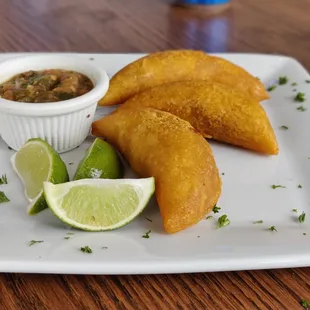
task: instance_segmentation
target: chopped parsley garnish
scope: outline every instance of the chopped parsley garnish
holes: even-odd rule
[[[300,184],[299,183],[298,188],[302,188],[302,185]]]
[[[293,210],[292,208],[292,212],[296,212],[297,214],[298,211],[295,207]]]
[[[262,224],[263,222],[263,220],[256,220],[258,221],[254,221],[253,224]]]
[[[303,300],[300,301],[300,303],[302,306],[303,307],[306,309],[309,307],[310,307],[310,306],[309,302],[303,299]]]
[[[70,232],[68,232],[67,235],[74,235],[74,233]]]
[[[294,82],[290,85],[295,86],[298,84],[295,82]]]
[[[275,226],[272,226],[268,228],[269,231],[273,231],[277,232],[277,230]]]
[[[228,218],[226,214],[222,215],[222,216],[218,218],[217,228],[221,228],[226,226],[230,224],[230,220]]]
[[[306,213],[305,212],[301,212],[303,213],[298,217],[298,221],[301,223],[303,223],[304,222],[306,217]]]
[[[0,203],[3,203],[11,201],[10,200],[5,194],[4,192],[0,191]]]
[[[285,76],[281,77],[279,77],[279,81],[278,79],[279,85],[283,85],[288,83],[288,78]]]
[[[143,236],[142,234],[142,238],[146,238],[146,239],[150,238],[149,234],[151,233],[151,230],[147,231]]]
[[[271,187],[272,189],[283,188],[287,188],[285,186],[279,185],[272,185]]]
[[[218,211],[222,209],[216,205],[214,206],[212,211],[215,213],[216,213],[220,212]]]
[[[283,124],[280,128],[284,130],[288,130],[288,127],[284,125]]]
[[[298,92],[294,99],[296,101],[300,102],[304,102],[305,100],[305,94],[300,92]]]
[[[301,106],[300,105],[297,109],[298,111],[302,111],[303,112],[307,110],[305,107]]]
[[[146,217],[145,218],[146,220],[150,222],[152,222],[152,220]]]
[[[80,250],[85,253],[90,253],[88,254],[92,253],[92,249],[88,246],[84,246],[86,247],[81,247]]]
[[[29,242],[29,246],[31,246],[37,243],[43,243],[43,240],[32,240]]]
[[[2,174],[2,177],[0,179],[0,185],[4,184],[8,184],[7,178],[5,173],[3,176]]]
[[[310,80],[305,80],[306,83],[310,83]]]
[[[206,220],[213,219],[215,218],[213,216],[209,216],[205,218],[208,219]]]
[[[272,90],[276,89],[277,86],[275,85],[273,85],[267,88],[268,93],[269,92],[274,91]]]

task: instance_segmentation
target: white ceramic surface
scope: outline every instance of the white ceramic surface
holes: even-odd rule
[[[104,96],[109,86],[109,80],[104,68],[98,68],[88,61],[78,56],[53,54],[47,55],[42,54],[23,57],[19,57],[0,63],[0,83],[4,82],[17,74],[32,70],[57,69],[73,70],[84,74],[92,80],[94,87],[91,91],[82,96],[64,101],[40,104],[17,102],[7,100],[0,98],[0,133],[3,139],[9,146],[15,150],[19,150],[25,143],[28,139],[40,137],[44,139],[53,146],[55,150],[61,153],[75,148],[83,142],[89,133],[89,129],[94,117],[98,100]]]
[[[10,166],[9,158],[13,154],[2,140],[0,144],[0,174],[7,174],[9,185],[0,185],[0,190],[5,192],[12,202],[0,204],[0,272],[9,272],[100,274],[177,273],[310,266],[310,216],[309,212],[310,194],[310,108],[303,113],[295,109],[301,104],[294,102],[295,89],[305,93],[307,100],[302,104],[307,108],[310,100],[310,84],[304,83],[309,77],[305,69],[293,59],[279,56],[236,54],[220,55],[242,66],[261,79],[267,86],[280,76],[286,76],[290,79],[287,85],[279,86],[271,93],[271,100],[261,103],[269,116],[279,142],[280,154],[274,157],[264,156],[218,143],[211,143],[223,181],[223,192],[218,205],[222,208],[215,218],[227,213],[231,223],[228,227],[216,229],[216,220],[203,220],[196,226],[173,235],[164,234],[158,209],[153,200],[142,215],[128,226],[111,232],[93,233],[83,232],[67,228],[47,210],[34,217],[30,217],[26,214],[27,202],[20,182]],[[100,67],[105,68],[110,76],[127,63],[136,59],[142,55],[98,55],[78,55]],[[77,149],[61,155],[68,165],[69,172],[72,176],[78,164],[91,140],[90,138]],[[303,211],[307,212],[306,221],[302,224],[298,222],[298,215]],[[87,245],[92,248],[93,254],[82,253],[79,248]],[[110,111],[111,108],[98,109],[96,118]],[[149,239],[141,238],[147,230],[151,230]],[[287,186],[275,190],[271,189],[272,184]],[[45,242],[28,246],[32,239]],[[267,229],[274,224],[278,232],[272,232]],[[0,56],[0,60],[16,55],[7,54]],[[75,234],[69,239],[64,239],[69,231]],[[278,128],[283,125],[290,127],[286,131]],[[264,220],[263,224],[252,224],[257,220]],[[298,208],[299,214],[292,212],[292,208]],[[133,176],[128,168],[126,176]],[[291,86],[291,82],[296,82],[298,86]]]

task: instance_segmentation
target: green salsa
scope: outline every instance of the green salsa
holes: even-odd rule
[[[17,75],[4,83],[0,84],[0,98],[14,101],[32,103],[39,103],[56,102],[70,99],[81,96],[94,88],[92,81],[86,76],[77,72],[58,69],[49,69],[51,70],[35,71],[28,71]]]

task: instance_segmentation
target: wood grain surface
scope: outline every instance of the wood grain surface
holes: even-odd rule
[[[310,0],[232,0],[231,8],[219,15],[213,16],[201,11],[197,13],[171,5],[173,1],[152,0],[0,0],[0,52],[35,52],[39,51],[84,52],[104,53],[109,52],[150,52],[172,48],[184,48],[203,49],[209,52],[237,52],[285,54],[296,58],[310,70]],[[80,309],[247,309],[303,309],[299,302],[303,299],[310,301],[310,268],[279,270],[143,276],[76,276],[13,274],[0,274],[0,309],[41,309]]]

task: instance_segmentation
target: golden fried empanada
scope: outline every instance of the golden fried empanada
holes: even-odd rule
[[[189,122],[206,138],[211,138],[258,152],[273,155],[278,154],[278,144],[273,129],[265,112],[261,105],[248,94],[239,91],[229,86],[218,83],[209,83],[205,81],[188,81],[184,82],[177,82],[152,88],[138,94],[127,100],[119,109],[145,106],[169,112]]]
[[[202,51],[184,50],[169,50],[171,51],[157,52],[141,58],[129,64],[114,75],[111,79],[109,89],[105,96],[99,101],[99,105],[103,106],[120,104],[132,96],[149,88],[176,81],[195,80],[206,80],[218,82],[228,85],[245,92],[254,98],[259,101],[270,98],[261,82],[242,68],[222,58],[209,55]]]
[[[201,220],[211,210],[218,200],[221,192],[221,182],[216,164],[209,144],[189,123],[169,113],[148,108],[118,109],[111,114],[93,123],[91,132],[96,136],[103,137],[116,146],[137,174],[141,177],[154,176],[156,185],[155,192],[166,232],[174,233],[187,228]]]

